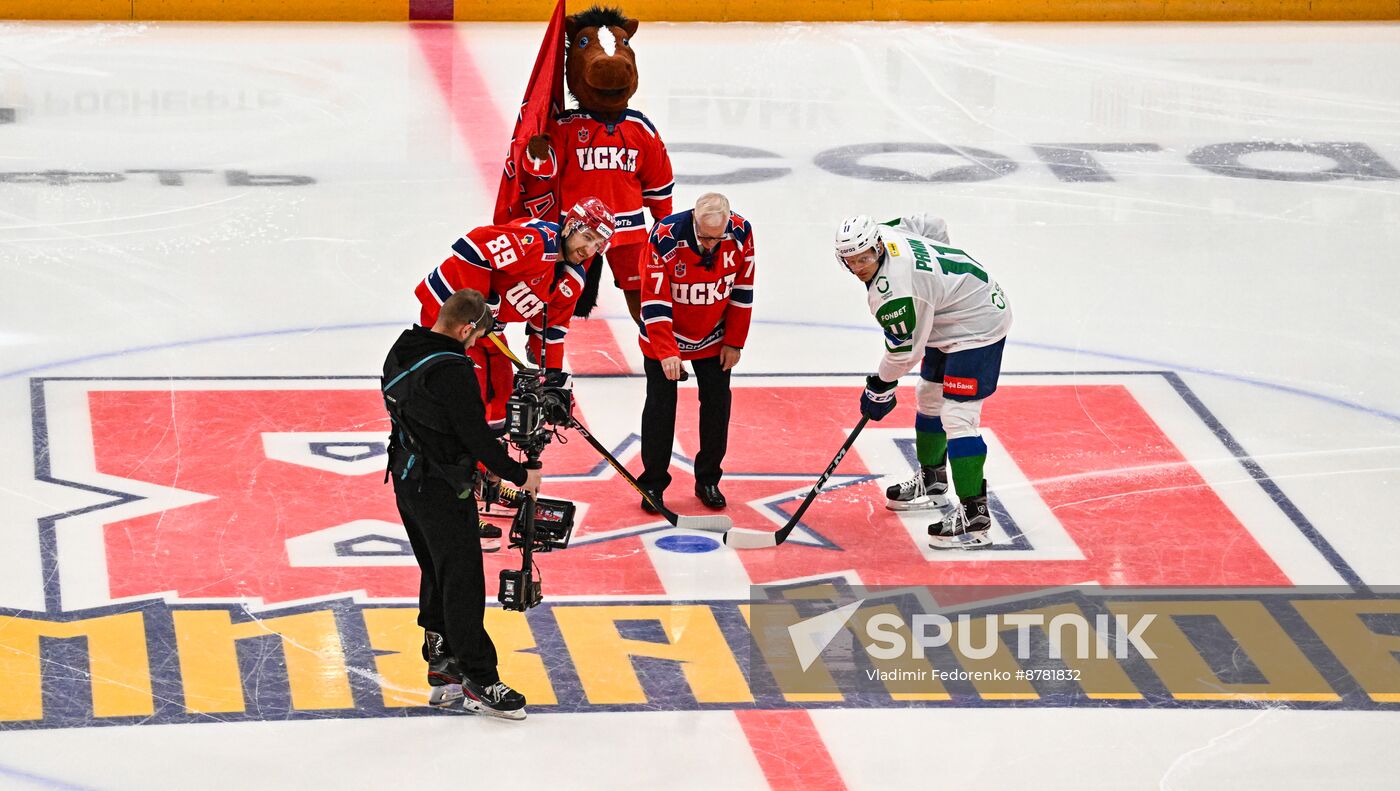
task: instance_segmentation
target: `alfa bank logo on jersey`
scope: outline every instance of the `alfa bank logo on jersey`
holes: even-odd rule
[[[978,381],[974,378],[955,377],[951,376],[945,376],[943,383],[943,391],[945,395],[972,397],[977,396],[978,386]]]
[[[617,170],[627,172],[636,172],[639,152],[637,149],[613,146],[599,146],[575,149],[580,169],[585,171],[600,170]]]

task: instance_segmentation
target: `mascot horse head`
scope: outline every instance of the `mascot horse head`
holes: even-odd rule
[[[638,20],[625,18],[619,9],[596,6],[583,12],[566,18],[566,49],[565,72],[567,87],[582,109],[607,116],[618,115],[624,111],[638,86],[638,75],[635,58],[629,42],[638,29]]]

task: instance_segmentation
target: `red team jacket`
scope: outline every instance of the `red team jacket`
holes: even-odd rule
[[[663,218],[653,227],[650,239],[651,256],[642,276],[640,345],[645,356],[656,359],[678,356],[687,360],[718,356],[721,345],[744,347],[750,324],[755,260],[753,233],[748,221],[732,212],[723,237],[711,256],[701,256],[695,237],[692,209]]]
[[[610,244],[616,246],[643,243],[647,231],[642,208],[648,208],[653,218],[666,217],[672,211],[673,170],[668,153],[655,127],[647,117],[636,110],[625,110],[619,121],[605,122],[601,117],[582,110],[572,110],[557,116],[556,142],[562,163],[561,206],[565,212],[583,197],[598,197],[616,216],[616,230]]]
[[[486,296],[499,323],[525,322],[537,331],[543,328],[545,337],[545,367],[563,368],[563,344],[573,309],[585,282],[584,266],[566,263],[557,286],[551,289],[556,262],[561,255],[557,224],[535,219],[521,219],[502,225],[483,226],[469,231],[452,245],[453,254],[427,276],[414,290],[422,307],[420,322],[424,327],[433,327],[441,306],[452,293],[463,288],[475,289]],[[546,312],[548,327],[542,327]]]

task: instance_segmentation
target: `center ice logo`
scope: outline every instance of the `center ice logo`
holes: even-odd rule
[[[541,560],[548,596],[727,597],[751,585],[822,576],[878,585],[974,583],[991,584],[1276,585],[1290,583],[1270,552],[1239,517],[1170,439],[1190,411],[1148,413],[1141,398],[1176,397],[1154,377],[1019,378],[1010,374],[985,413],[996,548],[947,559],[926,548],[927,514],[896,514],[883,508],[883,485],[908,475],[914,462],[910,404],[865,432],[790,540],[774,551],[735,553],[704,534],[686,534],[639,510],[633,491],[581,441],[549,447],[545,493],[577,501],[581,508],[574,547]],[[180,600],[258,599],[270,603],[349,595],[368,600],[414,598],[418,575],[382,472],[386,422],[374,380],[368,379],[53,381],[43,384],[40,414],[53,478],[116,498],[52,521],[63,606],[97,606],[116,600],[162,595]],[[735,525],[769,531],[784,523],[854,422],[857,386],[835,387],[825,380],[743,378],[734,387],[734,416],[745,430],[733,432],[724,483]],[[580,415],[624,462],[636,463],[635,419],[643,395],[636,379],[592,379],[580,391]],[[696,434],[694,404],[682,404],[670,502],[676,510],[698,512],[689,465]],[[488,557],[488,578],[514,557]]]

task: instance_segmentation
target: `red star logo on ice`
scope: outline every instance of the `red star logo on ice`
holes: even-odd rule
[[[673,231],[673,226],[665,222],[658,223],[654,232],[657,241],[669,238],[674,240]]]
[[[545,476],[542,495],[575,500],[580,509],[571,548],[626,538],[672,527],[663,517],[646,513],[640,506],[641,496],[604,460],[600,459],[588,472]],[[755,529],[777,529],[785,524],[814,481],[812,472],[774,473],[726,472],[721,485],[730,504],[724,513],[732,518],[736,524]],[[664,495],[667,507],[679,513],[700,515],[714,513],[703,506],[693,494],[695,486],[693,459],[674,452],[670,467],[672,482]],[[636,458],[640,448],[640,438],[632,433],[610,452],[630,469],[638,466]],[[800,522],[789,542],[835,549],[837,545]],[[871,474],[832,475],[823,491],[828,492],[879,477]]]
[[[835,541],[801,528],[778,550],[741,552],[720,548],[715,535],[676,530],[640,509],[638,495],[578,436],[549,447],[544,496],[571,498],[581,507],[574,547],[539,561],[550,596],[655,596],[676,582],[688,590],[735,591],[746,584],[853,573],[865,584],[1066,584],[1088,580],[1143,584],[1285,584],[1288,578],[1182,458],[1130,390],[1120,385],[1017,385],[1000,393],[985,416],[1010,458],[1030,483],[1015,507],[997,501],[1017,488],[1010,483],[993,492],[992,509],[1009,540],[988,552],[946,555],[928,549],[923,515],[886,512],[880,485],[853,485],[872,472],[901,473],[917,464],[907,430],[893,432],[906,463],[891,459],[878,434],[866,434],[803,520]],[[60,460],[77,470],[56,481],[101,473],[98,484],[127,478],[140,494],[121,494],[120,510],[100,515],[102,548],[106,573],[73,595],[120,598],[156,595],[277,602],[355,594],[373,598],[411,599],[418,592],[418,570],[407,553],[392,564],[350,562],[329,542],[381,533],[401,518],[383,481],[382,444],[388,428],[378,387],[329,388],[313,380],[306,387],[236,389],[220,383],[176,389],[164,380],[120,390],[74,386],[89,406],[89,421],[47,424]],[[852,385],[747,386],[741,381],[733,389],[735,421],[723,484],[734,526],[772,531],[786,521],[852,427]],[[690,458],[676,455],[666,502],[677,512],[700,515]],[[613,416],[606,444],[639,468],[630,415]],[[694,389],[681,390],[677,440],[688,452],[698,444]],[[311,446],[328,444],[380,448],[364,471]],[[1062,437],[1046,443],[1042,417],[1049,410],[1069,423],[1074,453],[1066,453]],[[1077,557],[1038,557],[1057,522]],[[1215,530],[1233,531],[1228,546],[1188,530],[1203,520]],[[488,581],[519,558],[503,551],[486,559]],[[65,516],[56,518],[61,541],[84,541],[86,526],[69,527]],[[1150,481],[1112,473],[1125,465],[1161,471]],[[1145,519],[1167,519],[1175,529],[1147,534],[1138,529]],[[903,404],[886,425],[912,424],[913,405]],[[312,541],[317,554],[290,554],[289,541]],[[694,567],[698,585],[676,577]]]

